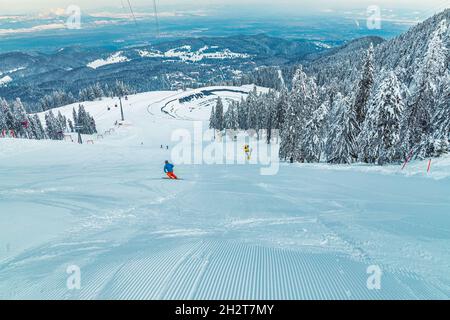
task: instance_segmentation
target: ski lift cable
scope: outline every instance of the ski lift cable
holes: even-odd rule
[[[157,37],[161,36],[160,35],[160,29],[158,13],[156,0],[153,0],[153,5],[155,21],[156,27]]]
[[[156,0],[153,0],[154,18],[155,16],[156,32],[158,38],[160,35],[160,27]],[[133,6],[131,2],[131,0],[127,0],[128,6],[134,22],[137,27],[138,25],[136,16],[134,12]],[[125,8],[123,0],[121,0],[122,6],[124,8]],[[142,38],[143,35],[142,34],[138,35]]]
[[[136,29],[135,33],[136,37],[140,39],[143,43],[145,43],[147,42],[144,38],[138,27],[137,19],[135,14],[134,11],[133,6],[130,0],[127,0],[128,7],[131,14],[136,27]],[[121,0],[123,7],[124,10],[126,8],[123,0]]]
[[[134,13],[134,11],[130,0],[127,0],[129,7],[131,13],[134,21],[137,27],[137,22],[136,17]]]

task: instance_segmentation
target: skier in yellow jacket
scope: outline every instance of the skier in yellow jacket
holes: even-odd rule
[[[249,160],[251,159],[251,156],[252,150],[248,144],[247,144],[245,145],[244,146],[244,151],[246,155],[248,161]]]

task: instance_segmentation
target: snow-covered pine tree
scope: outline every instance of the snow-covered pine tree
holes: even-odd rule
[[[449,58],[448,53],[448,49],[444,40],[448,29],[448,22],[444,19],[439,23],[437,28],[433,33],[428,43],[428,47],[423,60],[415,77],[416,89],[420,89],[423,85],[424,82],[428,82],[433,94],[436,94],[439,87],[439,83],[446,72],[448,72],[447,66]]]
[[[438,101],[435,114],[433,118],[434,138],[446,141],[450,140],[450,74],[447,72],[443,85],[442,92]]]
[[[87,128],[88,123],[87,120],[87,114],[83,105],[79,105],[78,108],[77,120],[78,119],[77,125],[83,127],[82,131],[86,130]],[[81,132],[83,133],[85,132]]]
[[[4,102],[4,107],[6,108],[4,112],[5,112],[6,116],[6,122],[7,130],[14,130],[15,123],[14,118],[12,106],[8,104],[8,103],[5,99]]]
[[[247,125],[249,129],[259,130],[259,113],[260,109],[258,95],[256,88],[255,86],[254,88],[249,94],[247,97],[246,101],[247,111]]]
[[[89,86],[87,89],[88,96],[88,100],[90,101],[94,101],[97,97],[96,95],[94,86]]]
[[[365,55],[361,75],[359,81],[356,86],[355,90],[355,94],[353,102],[353,107],[355,111],[357,123],[360,128],[364,122],[370,95],[374,81],[374,48],[372,43],[371,43]]]
[[[37,139],[36,132],[35,133],[34,119],[33,119],[30,117],[29,116],[27,120],[28,124],[28,135],[27,139]]]
[[[289,101],[288,103],[286,113],[286,117],[280,134],[281,138],[280,151],[280,159],[287,160],[292,162],[301,160],[299,152],[300,135],[299,133],[302,129],[300,119],[297,111]]]
[[[117,96],[124,96],[129,95],[133,93],[133,90],[124,83],[124,82],[117,80],[112,90],[114,95]]]
[[[104,95],[104,96],[108,97],[112,96],[111,95],[110,89],[108,83],[105,83],[103,91]]]
[[[377,125],[379,113],[378,114],[379,108],[378,110],[379,105],[382,101],[378,95],[380,92],[378,91],[376,96],[372,98],[369,102],[369,106],[367,112],[361,131],[357,138],[358,154],[358,161],[366,163],[372,163],[372,164],[377,162],[379,152],[378,147],[379,146]]]
[[[356,120],[356,116],[348,98],[343,96],[339,93],[335,98],[336,108],[336,117],[335,121],[330,129],[329,136],[327,139],[328,149],[327,160],[329,163],[342,164],[349,164],[353,162],[356,157],[356,143],[355,128],[357,125]]]
[[[236,102],[233,101],[229,106],[226,112],[225,113],[224,118],[225,128],[228,129],[233,130],[237,130],[238,128],[238,122],[237,115]]]
[[[45,131],[42,125],[42,123],[38,115],[36,114],[35,114],[31,117],[33,120],[34,130],[36,138],[36,139],[40,140],[48,138],[47,137]]]
[[[20,99],[16,99],[13,103],[12,106],[13,118],[14,120],[13,129],[17,137],[25,138],[29,138],[30,136],[30,127],[28,119],[28,115]]]
[[[312,109],[316,109],[318,106],[318,89],[316,84],[313,78],[308,77],[303,70],[301,65],[296,71],[292,83],[292,90],[290,96],[290,102],[295,109],[298,110],[301,120],[306,121],[308,117],[312,114]]]
[[[275,130],[276,129],[280,130],[283,126],[284,120],[285,122],[285,117],[286,111],[288,107],[289,95],[288,91],[286,87],[283,87],[276,102],[275,112],[276,112],[273,126]]]
[[[448,52],[443,38],[448,28],[446,20],[443,20],[433,34],[428,44],[428,48],[421,66],[419,69],[415,78],[415,87],[406,111],[406,115],[403,125],[403,130],[405,138],[403,142],[403,151],[405,155],[412,149],[416,158],[425,158],[431,156],[436,153],[434,152],[428,156],[427,152],[434,149],[432,119],[436,111],[434,107],[438,104],[437,97],[438,88],[446,69],[448,61]]]
[[[209,128],[212,129],[216,129],[217,127],[216,123],[215,106],[213,106],[211,110],[211,112],[209,124]]]
[[[381,165],[392,162],[400,161],[402,158],[402,154],[400,146],[400,138],[401,122],[404,106],[400,89],[400,85],[396,76],[393,72],[390,72],[380,85],[371,103],[369,115],[364,126],[364,130],[361,135],[365,137],[361,143],[368,143],[362,147],[360,145],[360,150],[365,150],[363,157],[370,162],[376,162]]]
[[[262,128],[266,130],[266,140],[267,144],[270,144],[272,139],[273,130],[278,129],[275,128],[277,113],[277,108],[276,110],[277,102],[277,95],[274,90],[270,90],[267,94],[260,96],[261,103],[262,107],[261,113],[262,117]]]
[[[89,94],[86,88],[79,90],[78,96],[80,101],[88,101],[89,99]]]
[[[318,109],[314,111],[310,120],[306,123],[302,144],[306,161],[311,163],[316,162],[320,162],[322,153],[324,149],[326,137],[327,119],[328,114],[329,110],[328,102],[324,102]]]
[[[55,91],[50,94],[43,96],[39,101],[40,110],[44,111],[55,108],[75,102],[75,100],[71,92],[67,93],[66,92],[62,90],[58,90],[56,91]]]
[[[8,129],[7,124],[7,113],[9,110],[7,102],[1,98],[0,99],[0,134],[2,134],[3,130],[7,130]]]
[[[267,129],[267,125],[266,121],[267,113],[271,111],[271,107],[267,102],[267,100],[271,99],[269,97],[270,93],[264,94],[260,93],[257,97],[256,102],[256,106],[255,110],[257,111],[256,116],[255,130],[257,134],[257,137],[258,141],[261,137],[261,133],[262,134],[261,130]],[[265,106],[266,107],[268,108],[264,110]]]
[[[248,130],[249,128],[247,120],[248,120],[248,107],[246,102],[247,101],[243,99],[245,98],[241,98],[241,100],[239,104],[237,106],[237,112],[238,116],[239,128],[243,130]]]
[[[438,157],[449,152],[450,148],[449,144],[450,134],[450,74],[448,73],[442,78],[442,82],[440,86],[439,98],[436,101],[435,113],[433,117],[432,126],[432,132],[428,134],[424,134],[422,138],[422,142],[414,148],[415,157],[419,159],[423,159],[431,157]]]
[[[93,87],[93,91],[96,98],[101,98],[105,95],[103,89],[102,89],[100,84],[98,83],[96,83]]]
[[[73,122],[71,119],[68,119],[68,126],[70,130],[70,132],[73,132],[71,133],[75,132]]]
[[[218,97],[215,109],[215,129],[222,131],[224,128],[224,108],[223,103],[221,97]]]
[[[251,95],[254,97],[250,100],[248,118],[251,125],[249,128],[255,130],[258,141],[261,137],[261,130],[266,129],[266,111],[269,111],[263,109],[268,106],[265,102],[269,94],[260,94],[256,93],[256,86],[255,89]]]
[[[232,107],[232,111],[231,116],[229,120],[230,121],[229,123],[230,129],[234,130],[238,130],[239,129],[239,125],[238,108],[238,102],[233,102]]]
[[[301,136],[304,134],[304,129],[306,124],[311,118],[313,113],[318,107],[318,89],[314,79],[308,77],[300,66],[296,71],[292,83],[292,90],[290,96],[290,111],[286,115],[286,117],[292,117],[292,114],[295,114],[294,119],[298,119],[298,123],[296,124],[297,130],[295,130],[297,143],[301,143],[305,139]],[[295,159],[295,161],[303,162],[305,158],[302,145],[298,145],[296,148],[297,152]],[[288,127],[292,127],[290,123]]]
[[[63,136],[60,132],[60,127],[58,121],[58,120],[54,115],[51,109],[45,116],[47,137],[48,136],[50,140],[62,140]]]
[[[381,96],[377,100],[381,103],[378,107],[378,116],[377,127],[379,146],[378,164],[382,165],[386,163],[401,161],[402,157],[402,152],[400,146],[401,123],[404,110],[404,105],[401,92],[401,87],[395,74],[391,72],[385,81],[381,84]]]
[[[449,141],[442,139],[437,139],[431,134],[422,136],[422,141],[414,150],[414,155],[416,159],[422,160],[434,157],[439,157],[448,152],[449,146]]]
[[[78,117],[77,112],[74,106],[73,108],[72,114],[73,118],[73,122],[75,126],[78,124]]]
[[[96,134],[97,132],[96,123],[94,118],[88,114],[90,119],[90,134]]]
[[[324,150],[325,157],[326,156],[332,153],[331,148],[332,144],[328,142],[334,139],[332,129],[337,118],[339,113],[339,107],[336,102],[341,98],[341,94],[337,90],[337,86],[332,84],[323,89],[327,91],[327,95],[323,98],[326,102],[328,106],[328,113],[325,126],[326,136]]]
[[[230,124],[231,120],[230,122],[231,115],[233,111],[232,109],[233,107],[233,103],[235,102],[231,102],[228,106],[228,107],[224,114],[224,127],[225,129],[229,129]]]
[[[39,133],[38,123],[36,122],[36,118],[33,116],[29,116],[28,119],[29,124],[30,128],[30,137],[28,138],[33,139],[40,140]]]
[[[403,154],[406,155],[411,150],[418,147],[431,133],[431,117],[432,117],[430,105],[431,101],[433,100],[431,88],[429,87],[429,83],[425,83],[413,94],[412,103],[408,105],[402,127],[403,134],[404,138],[402,142]]]
[[[60,128],[63,133],[66,132],[67,128],[67,122],[66,117],[62,115],[60,111],[58,111],[58,118],[59,126]]]
[[[97,132],[94,118],[90,116],[90,115],[85,109],[83,105],[79,105],[78,110],[78,114],[74,113],[74,118],[78,119],[74,126],[80,126],[81,128],[82,129],[77,129],[77,132],[79,132],[83,134],[93,134]]]

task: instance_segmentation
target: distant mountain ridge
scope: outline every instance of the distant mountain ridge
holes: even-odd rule
[[[450,21],[450,8],[413,27],[408,31],[388,41],[374,36],[355,39],[340,46],[335,42],[322,42],[306,40],[289,40],[272,37],[263,34],[243,36],[219,37],[204,37],[165,41],[151,46],[127,47],[120,50],[74,47],[64,48],[50,54],[15,52],[0,54],[0,97],[10,100],[20,97],[29,110],[38,111],[40,106],[40,99],[56,91],[68,92],[77,97],[81,90],[98,83],[111,87],[118,80],[122,81],[138,92],[173,89],[193,88],[217,84],[239,85],[252,83],[277,89],[285,83],[289,85],[296,67],[301,63],[307,73],[315,77],[319,86],[334,86],[336,90],[344,94],[351,92],[355,83],[359,76],[364,55],[370,44],[374,45],[376,74],[381,74],[383,70],[394,70],[402,83],[409,87],[412,83],[414,75],[427,49],[428,42],[437,25],[443,20]],[[450,27],[445,38],[446,45],[450,48]]]
[[[310,75],[315,76],[319,85],[333,85],[337,86],[337,90],[343,93],[347,93],[352,90],[353,84],[358,78],[365,51],[372,42],[375,48],[374,54],[375,60],[376,73],[380,74],[382,70],[394,70],[402,83],[408,86],[412,84],[414,75],[425,55],[432,34],[443,20],[450,21],[450,9],[447,9],[442,12],[413,27],[408,31],[388,41],[383,41],[378,38],[362,38],[348,43],[339,48],[334,49],[327,52],[320,57],[308,63],[306,69]],[[446,33],[444,41],[448,49],[450,47],[450,27]]]
[[[0,96],[10,100],[18,97],[33,110],[37,110],[40,98],[57,90],[69,92],[76,96],[80,90],[96,83],[111,85],[117,80],[121,80],[137,91],[146,91],[172,89],[179,89],[185,87],[198,87],[218,83],[232,83],[239,80],[239,76],[261,66],[282,66],[300,62],[310,55],[325,51],[335,43],[321,43],[316,41],[296,40],[285,40],[260,34],[255,36],[207,37],[168,41],[149,46],[125,48],[112,51],[107,49],[74,47],[64,48],[50,54],[15,52],[0,54],[0,71],[13,79],[6,85],[0,85]]]

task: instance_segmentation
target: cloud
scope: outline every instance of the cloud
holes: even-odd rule
[[[8,29],[0,29],[0,36],[15,34],[30,33],[43,31],[65,29],[67,25],[60,23],[53,23],[51,24],[39,25],[28,28]]]
[[[204,11],[166,11],[158,12],[158,17],[172,17],[193,16],[207,16],[208,14]],[[129,12],[121,13],[105,11],[100,12],[90,13],[89,16],[96,18],[124,19],[130,19],[131,15]],[[143,13],[145,12],[134,12],[134,16],[138,19],[150,18],[154,18],[154,12]]]

